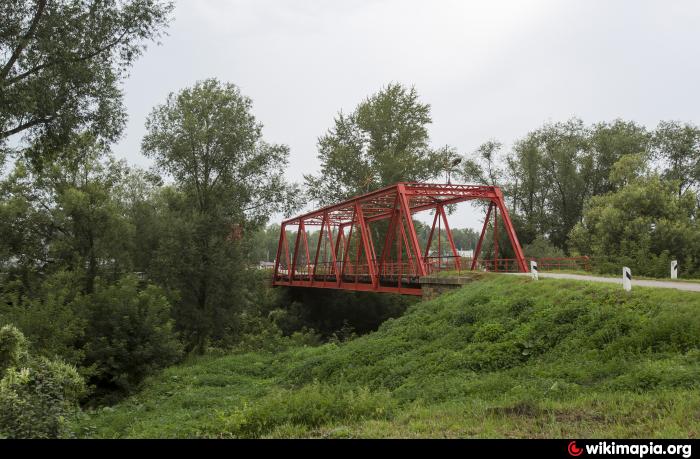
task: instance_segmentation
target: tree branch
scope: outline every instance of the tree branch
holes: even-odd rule
[[[39,21],[42,16],[46,6],[47,0],[38,0],[37,5],[37,9],[27,32],[20,40],[17,46],[10,57],[10,58],[0,72],[0,81],[4,81],[7,76],[22,52],[24,50],[37,29]]]
[[[0,132],[0,139],[5,139],[26,129],[28,129],[34,126],[51,121],[55,117],[47,117],[43,118],[36,118],[32,120],[25,123],[19,125],[7,131]]]
[[[66,61],[70,63],[76,63],[85,61],[93,58],[119,44],[126,37],[130,30],[126,29],[118,38],[99,48],[91,53],[71,59]],[[14,84],[48,67],[58,64],[61,60],[54,60],[37,66],[11,78],[7,82],[9,85]]]

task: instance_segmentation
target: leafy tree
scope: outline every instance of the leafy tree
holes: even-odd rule
[[[431,122],[430,105],[421,103],[415,88],[407,88],[399,84],[390,84],[359,104],[353,112],[347,115],[340,112],[334,121],[334,127],[318,139],[318,158],[321,164],[320,175],[305,175],[306,186],[311,197],[320,204],[325,205],[402,181],[421,181],[437,177],[445,168],[445,158],[450,157],[451,149],[434,149],[429,146],[428,126]]]
[[[451,230],[453,239],[458,250],[466,250],[475,249],[479,239],[480,233],[470,228],[455,228]]]
[[[502,162],[500,152],[503,146],[499,141],[491,140],[481,145],[475,153],[473,158],[467,158],[462,164],[461,174],[467,181],[483,185],[500,186],[506,179],[505,174],[506,172],[503,167],[498,164]]]
[[[609,179],[610,183],[615,189],[619,189],[644,177],[649,175],[649,165],[644,154],[624,154],[610,169],[610,175]]]
[[[175,314],[190,346],[203,350],[215,327],[227,323],[220,315],[228,316],[238,307],[231,293],[245,287],[240,283],[236,285],[245,262],[241,239],[260,228],[272,212],[295,209],[299,198],[298,190],[286,183],[283,177],[283,170],[288,158],[287,146],[269,144],[262,139],[262,127],[251,113],[252,101],[242,95],[235,85],[209,79],[169,96],[166,103],[153,109],[146,123],[147,133],[143,140],[143,153],[154,159],[158,169],[174,178],[176,189],[167,191],[165,196],[170,222],[167,229],[169,234],[160,246],[158,256],[161,268],[160,277],[161,284],[178,291],[180,296]]]
[[[29,152],[35,160],[55,152],[57,147],[67,142],[75,133],[87,131],[107,141],[115,140],[121,132],[125,118],[118,83],[129,67],[143,50],[145,43],[159,37],[169,20],[172,4],[156,0],[37,0],[31,1],[9,0],[3,2],[0,12],[0,153],[4,152],[8,139],[17,134],[23,134],[31,147]]]
[[[581,120],[573,119],[563,123],[548,124],[532,132],[516,143],[512,153],[506,162],[508,168],[506,184],[504,188],[514,210],[513,219],[522,243],[528,244],[538,237],[546,237],[555,247],[566,250],[569,231],[581,220],[585,202],[593,196],[616,190],[616,184],[610,181],[611,168],[625,155],[639,155],[645,161],[649,146],[649,135],[644,128],[634,123],[621,120],[586,127]]]
[[[540,258],[561,257],[565,256],[564,252],[560,249],[554,246],[543,237],[538,237],[529,244],[524,246],[523,250],[526,257]]]
[[[280,224],[271,224],[265,228],[256,232],[253,237],[249,240],[250,243],[251,263],[255,264],[261,261],[267,261],[271,262],[275,260],[280,234]],[[309,235],[309,246],[315,248],[318,236],[317,231]]]
[[[662,121],[658,125],[653,137],[653,153],[655,158],[661,162],[664,168],[663,177],[677,182],[677,192],[679,197],[690,187],[697,186],[700,182],[700,128],[690,123],[682,123],[675,121]]]
[[[67,149],[71,152],[36,172],[22,159],[18,160],[14,172],[0,187],[4,199],[0,203],[0,213],[6,217],[5,223],[0,225],[0,256],[4,256],[12,278],[22,280],[25,289],[32,288],[32,279],[40,272],[49,273],[65,268],[82,274],[84,291],[89,293],[93,288],[94,279],[100,274],[116,278],[129,267],[128,246],[132,232],[119,199],[119,192],[125,179],[131,172],[123,161],[114,161],[89,135],[72,139]],[[42,281],[36,280],[34,288]],[[22,254],[18,259],[14,254]]]
[[[594,197],[587,204],[583,220],[572,229],[570,242],[573,249],[580,253],[595,256],[598,269],[616,272],[622,264],[629,266],[637,273],[650,276],[667,277],[671,259],[678,259],[686,273],[696,272],[700,266],[700,241],[696,218],[695,194],[688,190],[679,197],[674,183],[661,180],[657,175],[638,179],[615,192]]]
[[[633,155],[637,160],[640,167],[644,168],[649,159],[651,135],[644,127],[632,122],[618,119],[608,123],[604,122],[593,124],[589,136],[590,152],[587,156],[583,171],[590,171],[587,196],[594,196],[616,190],[620,186],[612,180],[611,172],[623,157]]]

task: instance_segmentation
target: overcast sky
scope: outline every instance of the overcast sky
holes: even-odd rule
[[[431,104],[433,123],[430,130],[433,146],[452,145],[462,154],[470,154],[485,140],[498,139],[508,148],[514,140],[549,121],[562,121],[576,115],[588,123],[623,118],[636,121],[652,128],[663,118],[700,122],[700,1],[583,0],[573,1],[407,1],[177,0],[173,22],[160,46],[151,46],[135,65],[124,87],[129,120],[124,137],[114,148],[115,154],[143,167],[151,163],[139,153],[145,118],[154,105],[164,102],[167,95],[211,76],[239,85],[243,93],[253,99],[255,116],[264,126],[265,140],[290,145],[291,159],[287,177],[300,183],[303,174],[318,171],[316,141],[330,126],[338,110],[351,111],[363,99],[391,81],[415,86],[423,101]],[[450,219],[453,227],[480,226],[478,214],[466,208]]]

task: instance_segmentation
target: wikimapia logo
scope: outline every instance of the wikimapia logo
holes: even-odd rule
[[[575,457],[579,456],[583,453],[583,449],[576,446],[576,441],[571,441],[568,446],[568,451],[570,455]]]
[[[575,457],[581,456],[585,449],[586,455],[633,455],[642,458],[648,455],[679,455],[684,458],[689,458],[692,454],[692,444],[654,444],[654,442],[649,442],[649,444],[621,444],[613,442],[601,441],[597,443],[584,445],[583,448],[577,446],[576,441],[574,440],[568,443],[567,450],[570,456]]]

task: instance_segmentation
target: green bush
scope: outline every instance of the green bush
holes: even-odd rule
[[[27,341],[23,334],[13,325],[5,325],[0,330],[0,378],[6,370],[12,367],[18,366],[22,360],[26,359],[27,347]]]
[[[122,391],[129,391],[147,375],[178,360],[182,353],[182,347],[173,329],[173,322],[170,316],[170,305],[161,289],[151,284],[139,292],[137,279],[133,277],[125,277],[116,284],[107,286],[98,284],[94,294],[81,297],[77,300],[83,311],[87,324],[85,335],[85,364],[94,366],[94,375],[91,380],[102,388],[111,388]]]
[[[0,437],[8,438],[58,438],[66,435],[69,420],[79,411],[78,402],[85,394],[85,383],[74,367],[59,361],[53,361],[43,357],[32,358],[26,353],[27,343],[22,333],[13,326],[7,325],[0,329],[0,365],[2,378],[0,382]]]
[[[76,309],[74,302],[78,289],[77,284],[80,276],[75,273],[60,271],[49,276],[42,284],[34,296],[24,296],[20,301],[19,296],[11,295],[10,300],[0,313],[0,323],[5,322],[14,324],[27,338],[31,344],[30,352],[34,355],[40,355],[50,358],[58,358],[74,365],[79,365],[83,357],[81,346],[85,326],[85,322]]]

